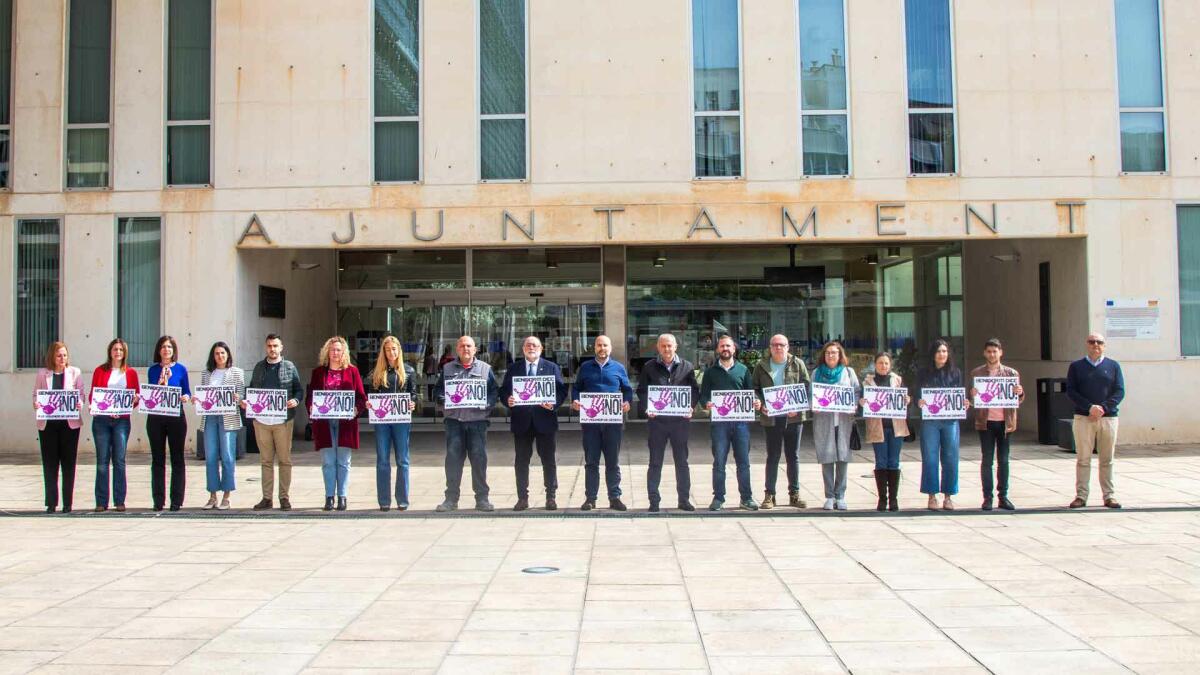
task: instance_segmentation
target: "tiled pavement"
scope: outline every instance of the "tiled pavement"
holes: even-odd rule
[[[41,500],[40,467],[28,452],[0,455],[6,479],[0,487],[0,508],[24,513],[0,519],[0,672],[327,672],[366,669],[407,672],[538,673],[632,670],[777,673],[830,672],[1196,672],[1200,651],[1200,479],[1200,453],[1189,447],[1120,448],[1117,485],[1127,509],[1067,511],[1074,471],[1073,456],[1025,442],[1014,451],[1012,496],[1021,511],[986,515],[978,511],[978,449],[964,447],[961,508],[953,514],[918,511],[916,447],[905,445],[904,513],[876,515],[868,452],[852,463],[849,514],[782,508],[771,512],[649,516],[644,513],[644,434],[632,428],[623,465],[630,514],[584,517],[574,509],[583,498],[578,432],[564,432],[560,440],[560,512],[463,518],[429,514],[442,489],[438,433],[415,434],[414,512],[375,511],[373,452],[355,455],[350,513],[321,514],[321,475],[314,453],[301,451],[293,493],[298,511],[255,518],[245,511],[91,514],[92,454],[84,451],[73,516],[33,515]],[[491,433],[493,499],[502,510],[512,503],[511,442],[499,431]],[[693,433],[693,500],[707,504],[710,472],[702,426]],[[258,497],[257,466],[253,455],[240,463],[235,507],[247,507]],[[130,507],[148,506],[148,461],[132,457]],[[819,470],[805,447],[801,479],[810,507],[818,504]],[[203,464],[189,461],[189,507],[203,503]],[[761,497],[763,450],[755,437],[755,497]],[[668,465],[663,494],[673,495],[673,473]],[[558,569],[543,575],[521,571],[541,565]]]

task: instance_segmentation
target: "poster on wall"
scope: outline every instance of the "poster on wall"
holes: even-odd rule
[[[1158,299],[1140,298],[1116,298],[1105,300],[1105,338],[1112,339],[1156,340],[1161,336],[1159,304]]]

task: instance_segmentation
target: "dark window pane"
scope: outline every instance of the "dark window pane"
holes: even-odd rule
[[[108,123],[110,107],[111,0],[70,0],[67,95],[68,99],[67,124]]]
[[[7,130],[0,130],[0,187],[6,187],[10,185],[11,152],[11,133]]]
[[[12,0],[0,0],[0,124],[6,125],[10,123],[10,108],[12,65],[12,25],[13,11]]]
[[[481,114],[523,114],[525,110],[525,17],[524,0],[480,0],[480,66]]]
[[[843,0],[799,0],[802,104],[804,110],[842,110],[846,108],[847,92],[845,57],[845,28],[843,10]]]
[[[1200,206],[1181,206],[1178,210],[1179,265],[1181,342],[1182,356],[1200,356]]]
[[[168,126],[168,152],[167,157],[169,185],[206,185],[211,183],[209,161],[210,148],[209,137],[209,127],[205,125]]]
[[[118,245],[117,288],[118,334],[129,344],[129,366],[148,366],[149,356],[160,333],[161,253],[161,222],[159,218],[120,218],[118,222],[117,241]]]
[[[738,8],[738,0],[693,0],[692,25],[695,111],[735,111],[740,109]]]
[[[418,116],[419,111],[419,0],[375,0],[374,67],[375,116],[382,117]]]
[[[707,117],[697,116],[695,120],[695,168],[697,177],[735,177],[741,175],[740,117],[735,116]]]
[[[950,12],[948,0],[905,0],[906,48],[907,57],[909,108],[944,108],[953,106],[952,48],[951,39]]]
[[[805,175],[848,175],[849,169],[847,115],[805,115],[803,119],[803,150]]]
[[[172,121],[210,120],[211,13],[210,0],[169,0],[168,52],[168,119]]]
[[[375,180],[380,182],[399,181],[419,181],[419,127],[417,122],[376,122],[375,127]]]
[[[1165,142],[1164,122],[1162,113],[1146,112],[1148,113],[1120,113],[1122,170],[1128,172],[1162,172],[1166,170]]]
[[[1162,90],[1158,0],[1116,0],[1116,28],[1120,107],[1159,107],[1163,105]]]
[[[46,351],[54,340],[58,339],[59,305],[60,233],[58,220],[24,220],[17,223],[17,237],[16,312],[17,368],[36,368],[43,364]]]
[[[481,178],[485,180],[526,179],[525,151],[525,119],[491,119],[481,121]]]
[[[99,188],[108,186],[109,164],[109,131],[105,128],[98,129],[69,129],[67,133],[67,177],[66,184],[68,188]]]
[[[909,114],[910,152],[910,169],[912,174],[955,173],[954,116],[949,113]]]

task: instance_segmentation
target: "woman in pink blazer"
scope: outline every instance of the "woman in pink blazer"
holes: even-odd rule
[[[76,412],[76,416],[68,419],[38,420],[39,439],[44,475],[46,513],[54,513],[60,503],[59,488],[59,476],[61,470],[61,501],[63,514],[72,511],[73,495],[78,443],[80,433],[83,392],[80,369],[69,365],[69,352],[64,342],[56,341],[50,347],[47,353],[45,367],[39,370],[36,378],[33,403],[35,411],[39,408],[36,390],[75,390],[78,394],[79,408]]]

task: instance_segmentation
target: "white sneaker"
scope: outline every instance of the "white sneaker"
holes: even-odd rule
[[[835,508],[838,510],[848,510],[848,505],[845,499],[838,499],[835,503]]]
[[[824,510],[834,510],[835,506],[835,501],[832,497],[825,500],[823,507]]]

